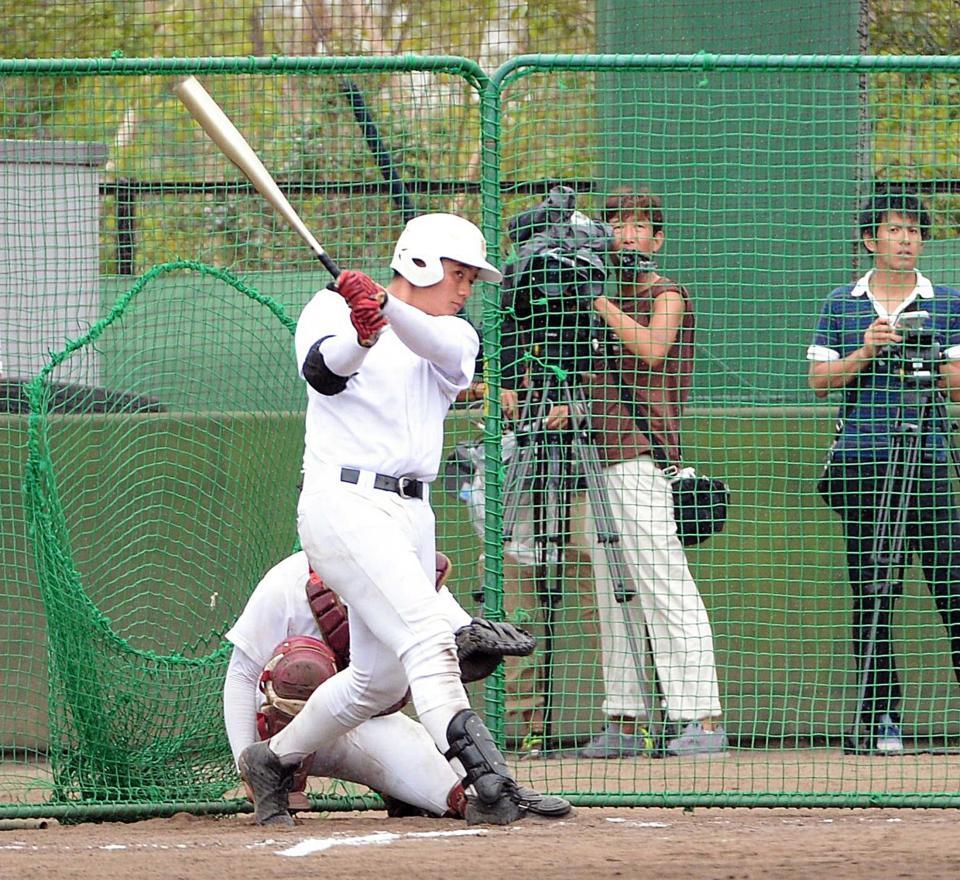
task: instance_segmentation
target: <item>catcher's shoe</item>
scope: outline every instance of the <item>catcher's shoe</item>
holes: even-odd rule
[[[254,798],[256,823],[260,825],[278,827],[293,827],[295,823],[289,811],[289,792],[293,783],[295,772],[299,763],[287,766],[270,750],[266,740],[249,745],[240,755],[238,765],[241,776],[248,786]]]

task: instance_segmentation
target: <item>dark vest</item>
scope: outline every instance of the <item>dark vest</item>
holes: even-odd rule
[[[640,358],[629,353],[610,330],[609,365],[592,380],[592,420],[594,440],[605,463],[612,464],[650,453],[650,445],[646,436],[639,431],[621,391],[621,382],[631,390],[639,411],[645,415],[652,431],[672,462],[681,464],[680,424],[683,406],[689,397],[693,369],[695,318],[689,293],[685,288],[666,278],[660,278],[655,284],[635,297],[629,294],[610,298],[616,305],[642,326],[648,326],[654,303],[657,297],[669,291],[678,291],[683,297],[685,306],[683,320],[676,339],[662,364],[654,369]]]

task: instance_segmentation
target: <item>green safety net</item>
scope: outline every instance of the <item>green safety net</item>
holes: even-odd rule
[[[236,783],[218,707],[229,648],[221,639],[261,573],[295,544],[292,522],[273,515],[276,508],[295,494],[298,465],[300,388],[284,377],[293,323],[280,305],[228,272],[189,260],[161,264],[140,278],[88,332],[57,353],[25,390],[29,405],[25,485],[29,531],[34,541],[38,583],[46,614],[49,667],[49,756],[53,800],[78,803],[201,802],[220,798]],[[79,372],[96,370],[107,387],[125,389],[122,395],[94,397],[88,385],[59,378]]]
[[[723,760],[588,759],[579,754],[608,720],[592,546],[581,535],[586,501],[578,483],[571,499],[572,540],[548,590],[500,533],[506,514],[528,523],[535,499],[520,496],[512,514],[499,389],[513,302],[484,285],[467,308],[484,337],[486,398],[459,402],[448,419],[444,468],[434,493],[439,547],[455,561],[450,587],[469,613],[508,617],[536,632],[541,649],[469,691],[524,782],[589,804],[956,805],[960,706],[945,633],[919,571],[911,568],[895,620],[904,691],[902,727],[907,754],[894,763],[841,751],[856,696],[842,534],[813,487],[833,431],[837,401],[815,399],[807,385],[806,351],[823,297],[870,266],[857,241],[855,204],[880,181],[909,185],[924,195],[934,219],[920,268],[936,282],[959,285],[956,50],[934,4],[891,19],[838,3],[833,17],[794,3],[748,27],[735,15],[726,31],[708,26],[712,5],[667,4],[654,23],[618,3],[557,3],[449,13],[449,3],[426,3],[419,16],[387,18],[374,4],[361,22],[342,4],[309,4],[313,17],[287,19],[288,4],[197,3],[173,22],[154,4],[45,4],[58,14],[19,22],[0,66],[0,185],[8,269],[0,271],[3,384],[0,533],[5,575],[0,588],[0,815],[126,816],[165,811],[242,809],[219,711],[228,630],[260,576],[295,546],[296,485],[302,452],[303,386],[293,367],[291,328],[304,302],[329,278],[300,241],[206,139],[170,91],[179,76],[195,73],[252,144],[336,262],[388,282],[391,245],[411,212],[456,211],[483,225],[493,260],[509,266],[519,256],[509,222],[539,204],[556,183],[572,188],[580,211],[596,220],[617,188],[647,187],[663,198],[666,236],[657,264],[690,289],[697,319],[695,368],[682,428],[686,459],[732,486],[730,517],[723,532],[686,554],[710,623],[728,750]],[[582,371],[580,359],[531,350],[523,369],[561,381]],[[368,804],[356,790],[321,782],[313,791],[326,807]],[[547,299],[535,303],[538,327],[583,309]],[[654,743],[676,732],[655,707]]]

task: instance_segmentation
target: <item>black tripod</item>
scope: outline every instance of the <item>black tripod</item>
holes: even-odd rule
[[[504,485],[504,541],[512,539],[521,500],[526,492],[533,503],[534,579],[538,600],[544,611],[544,643],[538,685],[544,699],[543,714],[544,742],[551,741],[556,610],[563,593],[564,557],[570,537],[571,499],[582,475],[598,530],[598,541],[614,576],[614,595],[623,612],[631,652],[640,683],[643,706],[642,722],[652,736],[654,731],[654,696],[655,682],[649,657],[649,640],[645,628],[634,624],[632,601],[636,593],[625,562],[597,452],[590,438],[589,404],[585,392],[575,377],[562,378],[548,370],[524,401],[517,424],[517,450],[507,466]],[[568,427],[557,430],[546,429],[547,416],[552,405],[567,405],[569,416]]]
[[[906,536],[909,508],[917,487],[923,455],[924,440],[936,430],[947,431],[951,427],[943,397],[937,387],[940,347],[937,341],[928,341],[919,354],[912,359],[905,350],[901,376],[903,384],[897,422],[891,434],[891,450],[882,481],[870,559],[874,577],[863,589],[873,600],[867,639],[862,655],[857,694],[857,710],[844,750],[855,753],[872,750],[872,730],[864,737],[862,730],[865,716],[875,723],[874,706],[868,706],[868,691],[876,666],[876,641],[881,614],[891,612],[895,600],[903,591],[902,577],[906,561]],[[950,445],[950,458],[956,472],[958,466],[955,449]]]

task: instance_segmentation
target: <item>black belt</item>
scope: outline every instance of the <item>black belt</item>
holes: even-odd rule
[[[374,474],[373,488],[393,492],[403,497],[422,499],[424,482],[408,477],[397,477],[378,473]],[[340,478],[342,482],[358,484],[360,479],[361,471],[357,469],[343,467],[340,472]]]

